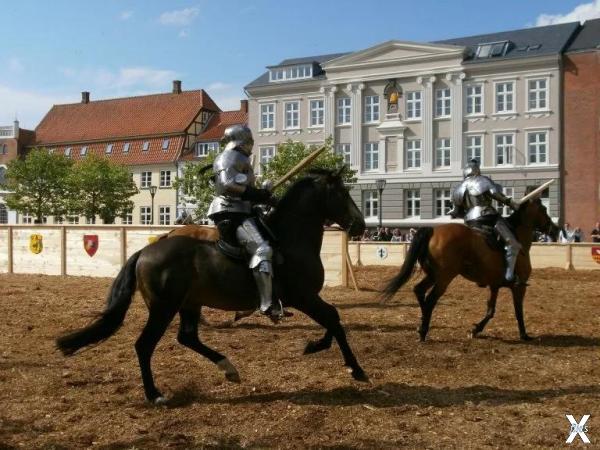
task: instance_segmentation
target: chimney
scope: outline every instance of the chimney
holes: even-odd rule
[[[243,113],[248,113],[248,100],[246,99],[240,101],[240,111],[245,112]]]
[[[173,83],[173,91],[171,91],[175,94],[181,94],[182,92],[181,85],[181,81],[179,80],[174,80]]]
[[[84,91],[80,94],[82,94],[82,98],[81,103],[86,104],[88,104],[90,100],[90,94],[88,91]]]

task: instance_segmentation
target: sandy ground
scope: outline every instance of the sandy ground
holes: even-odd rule
[[[315,355],[301,356],[305,343],[322,335],[321,329],[299,313],[275,327],[262,317],[252,317],[233,327],[219,326],[201,330],[202,341],[227,355],[240,371],[242,384],[228,383],[214,365],[176,343],[177,318],[161,341],[152,361],[156,383],[172,400],[163,408],[145,404],[133,345],[147,316],[142,300],[136,297],[122,329],[111,339],[72,358],[63,358],[54,348],[54,338],[67,329],[82,326],[104,305],[104,297],[111,280],[77,277],[0,275],[0,448],[138,448],[443,448],[564,447],[570,426],[564,414],[590,415],[587,435],[596,449],[600,444],[600,272],[535,271],[525,301],[525,317],[533,342],[520,343],[509,293],[501,292],[496,315],[480,339],[468,339],[470,326],[483,317],[487,292],[463,280],[455,280],[435,310],[428,342],[419,344],[416,330],[420,312],[409,286],[402,289],[386,308],[377,304],[377,291],[396,271],[381,266],[359,269],[360,293],[346,288],[324,289],[323,297],[338,307],[354,350],[371,379],[371,384],[354,382],[344,368],[338,347]],[[206,317],[216,324],[229,318],[227,314],[208,310]],[[579,437],[571,447],[583,447]]]

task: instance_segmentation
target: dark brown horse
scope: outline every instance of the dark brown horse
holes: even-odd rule
[[[57,339],[57,345],[65,355],[70,355],[81,348],[101,341],[113,335],[122,324],[136,289],[140,291],[149,310],[148,321],[135,345],[139,361],[146,397],[150,402],[161,403],[164,399],[154,383],[151,368],[151,358],[157,344],[175,315],[179,312],[180,320],[178,341],[216,364],[230,381],[239,381],[238,372],[225,356],[201,343],[198,336],[198,323],[202,306],[232,311],[256,309],[259,301],[254,280],[246,262],[233,260],[223,255],[213,242],[200,240],[183,235],[157,241],[131,256],[116,278],[109,293],[107,307],[99,319],[86,327]],[[283,260],[275,265],[274,290],[284,305],[298,309],[327,329],[324,338],[306,345],[305,353],[313,353],[331,346],[331,338],[335,337],[342,352],[345,364],[350,367],[354,378],[361,381],[369,380],[357,361],[348,343],[337,310],[318,296],[324,282],[324,271],[320,256],[324,224],[328,221],[337,223],[353,235],[361,234],[366,226],[363,218],[344,185],[339,172],[321,170],[293,184],[283,197],[273,214],[268,217],[268,224],[278,238],[278,248]]]
[[[485,317],[472,328],[472,337],[482,332],[487,323],[494,315],[498,290],[506,284],[504,277],[505,268],[503,251],[491,248],[483,234],[461,224],[446,224],[434,228],[428,227],[419,229],[412,242],[400,272],[384,289],[384,301],[392,297],[411,276],[417,260],[426,275],[413,289],[421,308],[422,322],[419,331],[421,341],[424,341],[428,332],[432,313],[439,298],[443,295],[451,281],[459,274],[483,288],[488,286],[491,293],[489,298]],[[534,231],[538,230],[547,233],[555,240],[560,229],[553,223],[539,199],[535,199],[525,203],[508,218],[522,247],[515,269],[519,282],[508,286],[512,292],[514,308],[521,340],[530,339],[526,331],[523,316],[523,301],[526,290],[526,283],[531,273],[531,266],[529,254]]]

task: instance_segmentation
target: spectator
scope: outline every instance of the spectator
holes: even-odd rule
[[[372,241],[370,233],[368,229],[365,229],[362,236],[360,240],[363,241]]]
[[[395,228],[392,232],[391,238],[390,241],[393,242],[401,242],[402,240],[402,236],[399,229],[397,228]]]
[[[385,227],[386,228],[381,229],[380,239],[378,240],[382,241],[386,241],[389,242],[391,239],[392,235],[390,232],[389,228]]]
[[[411,228],[410,227],[409,232],[406,237],[406,241],[408,242],[412,242],[413,238],[416,233],[416,229],[415,228]]]
[[[573,242],[582,242],[583,238],[583,233],[581,229],[582,228],[576,227],[573,232]]]
[[[599,243],[600,243],[600,222],[598,222],[595,224],[595,228],[592,230],[591,234],[591,238],[592,242]]]
[[[570,228],[570,224],[567,222],[564,226],[560,231],[559,236],[559,242],[562,243],[569,243],[574,241],[574,229]]]

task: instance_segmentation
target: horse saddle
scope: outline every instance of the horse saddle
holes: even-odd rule
[[[483,235],[487,244],[492,250],[504,252],[505,250],[505,245],[504,241],[495,230],[493,223],[489,222],[477,221],[473,221],[468,224],[470,228],[479,233]]]

